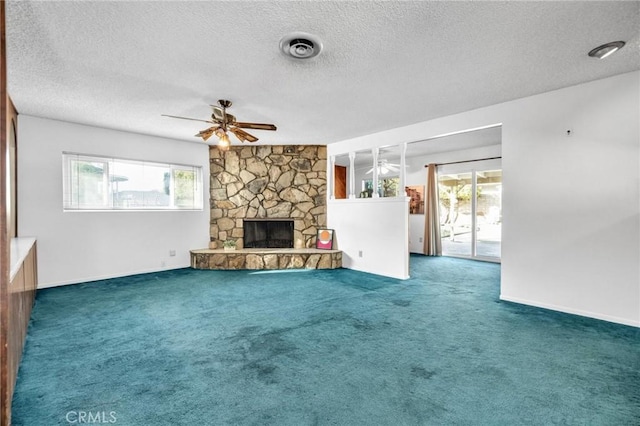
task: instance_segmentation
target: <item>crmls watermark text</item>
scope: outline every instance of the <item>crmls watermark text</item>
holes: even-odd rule
[[[67,412],[65,417],[66,421],[70,424],[105,424],[112,423],[112,424],[117,422],[116,411],[105,412],[107,411],[80,411],[71,411]]]

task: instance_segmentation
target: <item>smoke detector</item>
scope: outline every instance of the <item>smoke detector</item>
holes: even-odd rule
[[[308,59],[316,56],[322,51],[322,42],[315,36],[307,33],[299,32],[294,32],[283,37],[280,41],[280,48],[284,55],[297,59]]]

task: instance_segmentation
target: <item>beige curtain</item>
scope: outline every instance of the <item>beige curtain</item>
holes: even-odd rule
[[[436,164],[429,164],[427,171],[426,209],[425,216],[424,254],[430,256],[441,256],[442,252],[441,244],[440,229],[438,206],[439,206],[438,193],[438,185],[436,168]]]

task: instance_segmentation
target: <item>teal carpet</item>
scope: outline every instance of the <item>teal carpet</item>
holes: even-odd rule
[[[120,425],[538,425],[640,425],[640,329],[498,301],[500,265],[458,259],[411,256],[411,280],[402,281],[346,270],[256,272],[177,270],[43,290],[38,293],[13,403],[13,424],[33,426],[79,424],[79,417]]]

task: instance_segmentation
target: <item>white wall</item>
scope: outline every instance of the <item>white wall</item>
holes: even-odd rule
[[[640,72],[632,72],[547,93],[344,141],[328,146],[328,155],[334,155],[384,145],[393,140],[399,143],[417,141],[467,129],[502,124],[503,220],[501,295],[503,299],[640,327],[640,149]],[[376,225],[376,213],[363,208],[360,227]],[[334,204],[328,206],[329,218],[335,217]],[[376,245],[371,249],[385,251],[384,245]],[[568,129],[572,130],[571,137],[565,136]]]
[[[207,247],[209,238],[208,183],[209,170],[207,145],[140,135],[27,116],[20,114],[18,134],[18,212],[19,236],[36,236],[38,247],[38,268],[39,288],[189,266],[189,249]],[[203,211],[95,212],[63,212],[62,207],[62,151],[203,166],[204,206]],[[176,250],[176,257],[169,256],[169,250]]]
[[[329,228],[335,229],[336,247],[343,252],[342,257],[343,267],[356,270],[402,279],[409,278],[408,268],[409,264],[408,245],[408,219],[409,197],[395,197],[388,198],[352,199],[330,200],[328,204],[328,218]]]
[[[638,266],[640,259],[639,159],[640,155],[640,74],[636,72],[521,100],[514,103],[515,110],[503,126],[504,217],[503,238],[502,299],[510,300],[632,325],[640,326],[640,275]],[[567,137],[565,132],[569,127],[574,135]]]

